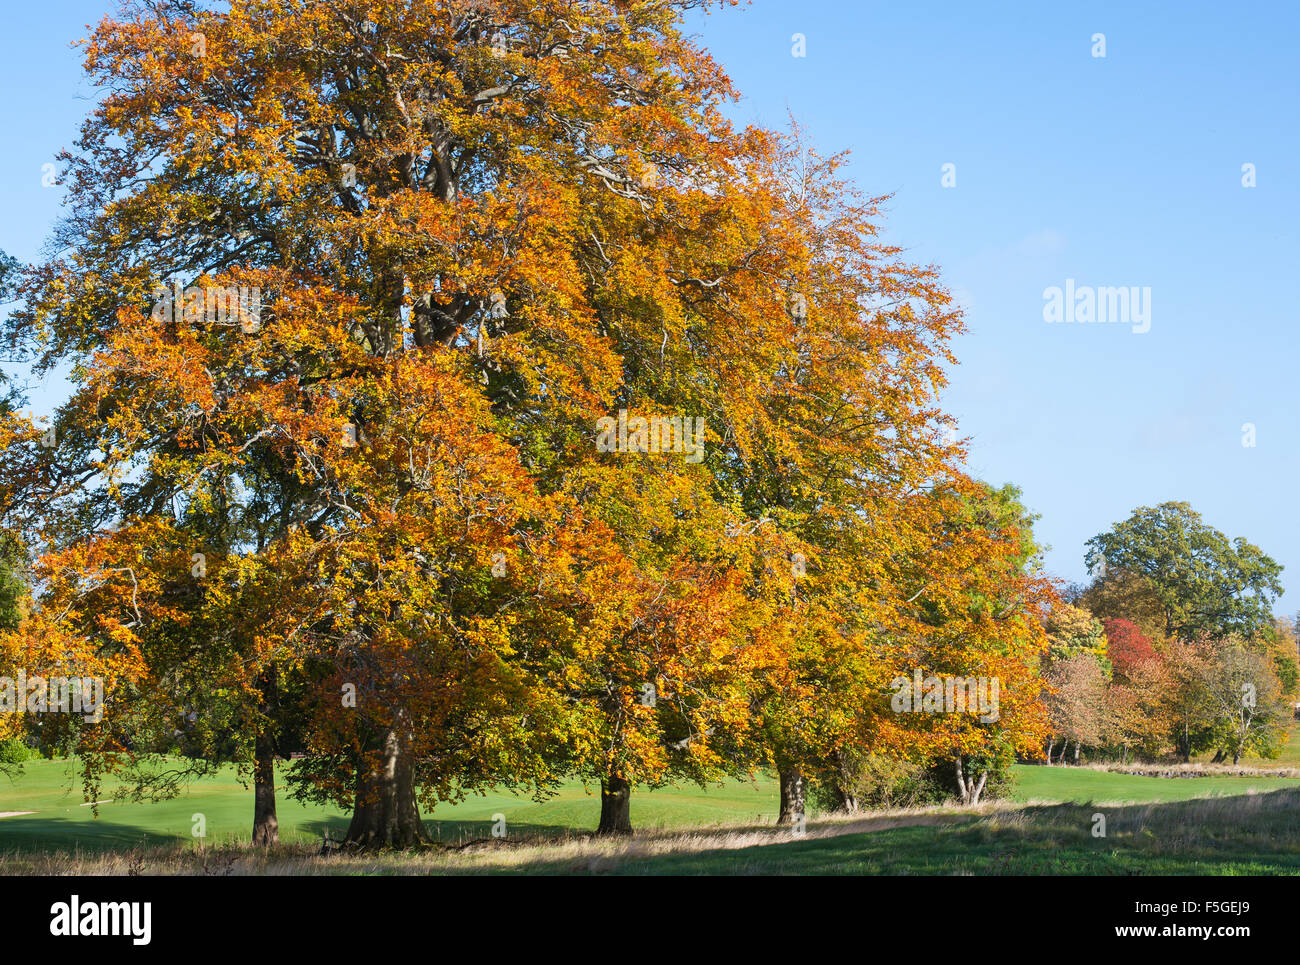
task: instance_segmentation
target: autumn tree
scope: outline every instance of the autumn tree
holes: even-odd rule
[[[1162,709],[1165,679],[1161,665],[1155,661],[1136,667],[1130,677],[1112,677],[1106,688],[1102,725],[1103,741],[1108,748],[1117,752],[1122,763],[1128,763],[1130,753],[1135,751],[1146,756],[1156,757],[1166,745],[1166,735],[1158,712]]]
[[[1254,752],[1266,757],[1275,756],[1283,740],[1292,716],[1286,703],[1280,699],[1281,686],[1265,654],[1249,647],[1239,640],[1228,639],[1216,643],[1205,671],[1205,684],[1211,727],[1215,732],[1218,749],[1216,760],[1231,756],[1233,764],[1238,764],[1245,753]]]
[[[1106,712],[1107,679],[1104,670],[1095,657],[1087,652],[1052,663],[1044,677],[1048,692],[1046,703],[1053,734],[1047,749],[1048,764],[1052,763],[1052,748],[1057,737],[1062,741],[1061,758],[1062,763],[1071,741],[1074,745],[1074,759],[1077,764],[1081,747],[1095,747],[1103,743]]]
[[[1169,741],[1183,762],[1190,762],[1192,755],[1211,746],[1213,742],[1212,730],[1213,712],[1207,687],[1213,658],[1213,649],[1204,641],[1171,640],[1167,642],[1161,654],[1165,690],[1159,718],[1166,728]]]
[[[1258,645],[1268,655],[1279,681],[1283,695],[1293,699],[1300,694],[1300,662],[1297,658],[1295,627],[1290,618],[1278,617],[1274,621],[1272,626],[1264,629],[1258,636]]]
[[[56,235],[64,254],[32,271],[10,340],[33,351],[38,369],[75,361],[78,390],[57,418],[58,447],[42,453],[31,435],[10,459],[10,478],[33,477],[28,508],[50,549],[45,566],[78,563],[85,585],[65,580],[60,631],[86,654],[117,657],[115,684],[176,691],[151,706],[178,705],[212,664],[167,655],[161,626],[189,621],[210,592],[240,584],[277,608],[244,622],[260,632],[229,643],[252,745],[269,720],[267,682],[299,669],[318,682],[308,706],[300,789],[356,804],[351,839],[369,845],[419,842],[416,788],[430,801],[503,774],[553,780],[559,766],[613,781],[658,779],[672,762],[705,774],[724,766],[709,745],[747,706],[722,660],[735,661],[721,601],[738,591],[716,550],[725,524],[706,468],[682,458],[645,461],[595,451],[594,421],[619,409],[684,413],[744,432],[755,397],[747,359],[789,325],[782,288],[768,281],[782,250],[762,237],[767,136],[730,130],[715,109],[730,89],[714,64],[680,35],[677,21],[693,3],[370,3],[235,3],[224,14],[166,1],[98,27],[87,46],[87,68],[103,94],[64,165],[70,213]],[[543,766],[513,739],[527,719],[537,739],[573,758]],[[666,695],[635,738],[641,685],[662,678]],[[211,558],[214,576],[177,598],[195,552]],[[40,657],[51,627],[31,625],[23,643]],[[742,340],[726,329],[736,312],[754,327]],[[122,731],[100,743],[106,753],[127,743]],[[733,287],[728,268],[752,260]],[[196,623],[184,647],[203,650]],[[555,697],[541,709],[520,694]],[[204,552],[218,529],[226,544]]]
[[[1098,620],[1123,619],[1132,622],[1144,636],[1150,640],[1153,646],[1158,646],[1166,639],[1166,620],[1163,606],[1152,584],[1144,576],[1108,566],[1103,573],[1099,572],[1087,586],[1081,588],[1076,603]]]
[[[12,511],[12,490],[0,482],[0,676],[15,679],[19,670],[26,669],[20,650],[9,640],[10,636],[30,614],[31,600],[29,548],[23,538],[22,517]],[[18,412],[24,399],[0,372],[0,387],[4,390],[0,397],[0,451],[6,451],[16,439],[24,436],[29,430]],[[28,735],[28,721],[25,714],[20,712],[0,715],[0,742],[10,739],[21,739]],[[0,252],[0,297],[17,263]],[[6,772],[11,768],[7,762],[0,762],[0,771]]]
[[[1050,766],[1058,738],[1062,738],[1061,757],[1062,761],[1072,738],[1078,754],[1081,737],[1093,738],[1090,743],[1098,743],[1096,729],[1101,727],[1100,697],[1091,691],[1096,689],[1094,677],[1100,673],[1103,687],[1111,675],[1112,667],[1107,654],[1107,640],[1103,624],[1084,609],[1063,599],[1052,607],[1045,625],[1049,643],[1042,665],[1042,672],[1047,688],[1046,704],[1053,731],[1047,737],[1046,758]],[[1079,592],[1068,588],[1064,596],[1078,598]],[[1088,722],[1083,721],[1085,708],[1090,716]]]
[[[844,156],[821,157],[797,129],[774,156],[774,176],[764,183],[765,225],[737,255],[749,262],[771,245],[780,247],[781,298],[762,310],[784,333],[778,342],[751,352],[746,361],[752,383],[764,389],[744,422],[728,411],[714,482],[736,514],[727,528],[737,552],[758,544],[747,592],[750,610],[762,606],[764,646],[755,648],[753,691],[769,763],[780,780],[779,822],[794,822],[804,813],[808,781],[823,781],[846,809],[854,802],[843,781],[849,763],[880,737],[873,721],[884,711],[891,657],[918,629],[915,601],[927,588],[926,572],[945,584],[960,548],[935,535],[942,529],[938,510],[926,493],[962,477],[956,466],[961,450],[944,439],[946,420],[937,405],[948,341],[960,328],[960,319],[934,268],[909,265],[899,249],[877,241],[881,198],[861,198],[841,174]],[[721,298],[749,274],[740,264],[722,279]]]
[[[1104,623],[1107,645],[1107,655],[1116,672],[1125,677],[1138,666],[1156,658],[1156,653],[1149,640],[1133,622],[1122,618],[1107,618]]]
[[[28,562],[17,521],[3,508],[9,504],[0,491],[0,630],[14,630],[24,615],[28,594],[26,576]],[[10,390],[0,397],[0,436],[5,435],[8,426],[12,426],[17,398],[17,394]],[[0,387],[5,384],[0,375]]]
[[[37,665],[86,667],[104,675],[114,696],[110,719],[72,733],[91,784],[103,768],[182,748],[197,761],[237,760],[252,769],[256,836],[273,841],[274,759],[292,745],[305,751],[289,772],[295,794],[352,808],[348,840],[361,847],[414,846],[426,840],[420,810],[494,784],[544,793],[566,774],[601,786],[601,832],[628,832],[632,787],[721,777],[773,762],[791,779],[857,740],[953,763],[965,796],[1043,734],[1035,667],[1047,590],[1027,569],[1025,514],[1012,493],[976,486],[959,472],[936,401],[959,315],[935,274],[877,239],[880,199],[863,199],[797,137],[730,125],[721,108],[736,95],[718,66],[683,33],[682,16],[700,0],[232,2],[224,11],[161,0],[99,24],[86,46],[86,67],[100,94],[63,169],[69,213],[55,234],[57,255],[29,272],[7,336],[42,372],[72,362],[75,388],[44,447],[35,426],[14,423],[0,478],[39,544],[45,605],[6,640]],[[883,711],[885,673],[905,664],[1002,680],[1000,719],[899,720]]]
[[[848,546],[888,552],[900,531],[883,511],[936,476],[938,355],[956,317],[929,269],[912,268],[874,240],[873,204],[848,201],[826,164],[792,187],[789,144],[765,131],[732,129],[718,109],[733,93],[716,65],[680,33],[684,2],[234,3],[223,13],[169,0],[100,24],[86,46],[87,69],[102,93],[63,169],[70,213],[55,235],[61,254],[31,271],[9,336],[43,370],[74,362],[76,391],[57,415],[53,448],[22,432],[5,468],[41,541],[49,607],[15,639],[38,662],[74,658],[105,672],[117,697],[112,721],[77,738],[90,768],[186,742],[206,761],[224,733],[252,765],[264,816],[278,738],[291,729],[307,752],[290,774],[297,792],[352,806],[351,842],[401,847],[424,839],[418,808],[502,781],[543,789],[568,772],[602,783],[602,831],[628,830],[630,786],[737,772],[762,758],[751,698],[756,675],[784,668],[790,639],[811,640],[864,585],[888,602],[883,572],[854,574]],[[690,452],[600,451],[592,427],[615,414],[690,420]],[[834,578],[832,593],[795,595],[795,553]],[[883,525],[817,563],[815,548],[862,529],[865,508]],[[888,608],[874,603],[859,620],[868,627]],[[211,737],[187,737],[178,715]]]
[[[18,522],[9,512],[10,499],[0,487],[0,630],[14,630],[22,615],[22,606],[27,594],[24,576],[27,563]],[[4,374],[0,371],[0,441],[7,448],[12,438],[11,434],[17,427],[14,417],[23,400],[20,394]],[[16,296],[21,267],[17,259],[0,250],[0,305],[9,302]]]
[[[1049,645],[1045,625],[1053,605],[1059,602],[1051,586],[1038,573],[1040,550],[1032,531],[1033,516],[1023,505],[1018,488],[966,481],[931,492],[926,499],[935,512],[933,536],[951,550],[915,573],[915,632],[896,642],[889,665],[905,677],[919,672],[923,680],[981,680],[998,689],[997,707],[990,713],[950,712],[945,696],[943,712],[928,712],[923,700],[919,712],[895,713],[881,719],[882,746],[903,748],[926,761],[936,778],[966,804],[977,804],[989,783],[1000,783],[1017,758],[1039,756],[1049,729],[1042,698],[1041,660]]]
[[[1086,652],[1102,662],[1106,659],[1107,641],[1104,624],[1091,615],[1087,610],[1064,601],[1053,609],[1045,625],[1049,639],[1049,647],[1046,657],[1049,663],[1071,658]]]

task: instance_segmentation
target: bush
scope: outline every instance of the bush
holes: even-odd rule
[[[846,797],[862,809],[900,809],[939,803],[945,798],[945,790],[929,777],[921,765],[872,753],[847,752],[841,754],[839,767],[817,777],[811,784],[810,796],[819,809],[825,811],[846,811]]]
[[[981,772],[988,771],[980,802],[1006,797],[1014,786],[1011,768],[1015,761],[1013,756],[1000,755],[966,760],[967,779],[973,778],[978,782]],[[940,797],[946,800],[960,800],[960,792],[956,777],[955,759],[947,758],[934,761],[925,772],[928,779],[941,790]]]
[[[0,764],[19,764],[39,757],[39,753],[28,747],[21,738],[10,738],[0,742]]]

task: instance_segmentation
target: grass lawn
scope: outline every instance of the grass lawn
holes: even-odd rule
[[[1022,802],[1084,803],[1088,802],[1143,803],[1182,801],[1194,798],[1227,796],[1300,787],[1300,781],[1295,779],[1264,777],[1218,777],[1164,778],[1110,773],[1082,768],[1052,766],[1016,765],[1016,785],[1011,792],[1011,799]]]
[[[31,811],[35,813],[0,818],[0,852],[65,851],[91,852],[128,849],[142,845],[192,845],[193,814],[203,814],[206,822],[205,846],[219,846],[249,840],[253,794],[239,783],[232,770],[193,785],[183,796],[170,801],[137,804],[113,800],[101,804],[98,819],[82,803],[75,765],[66,761],[38,761],[25,764],[23,775],[15,781],[0,776],[0,812]],[[1069,804],[1094,802],[1157,804],[1295,788],[1300,794],[1300,781],[1265,777],[1214,777],[1171,779],[1116,774],[1065,767],[1017,766],[1012,801]],[[493,814],[504,813],[511,835],[560,835],[593,830],[599,815],[598,789],[571,782],[544,804],[501,793],[473,797],[457,805],[441,805],[427,818],[432,837],[447,844],[489,836]],[[633,794],[633,825],[641,832],[770,826],[778,799],[776,781],[762,775],[753,782],[734,781],[706,789],[687,785]],[[349,820],[340,810],[300,805],[281,791],[277,806],[282,838],[287,844],[318,842],[327,828],[340,837]],[[888,858],[883,842],[914,850],[907,858],[936,868],[928,857],[936,828],[910,828],[857,836],[877,843],[867,847],[862,840],[853,845],[854,862],[873,867]],[[804,842],[781,845],[771,856],[791,855],[799,861],[840,861],[837,849],[851,845]],[[989,848],[984,858],[994,862],[997,848]],[[965,847],[956,838],[943,847]],[[114,797],[110,783],[101,798]],[[945,828],[940,837],[958,833]]]
[[[0,818],[0,852],[19,850],[100,850],[192,840],[193,814],[204,814],[208,845],[250,839],[252,815],[252,791],[239,783],[233,769],[195,784],[177,799],[155,803],[115,801],[111,782],[106,780],[97,819],[83,802],[75,763],[44,760],[25,763],[23,775],[14,782],[0,775],[0,812],[31,811],[35,813]],[[599,786],[586,789],[577,781],[564,783],[558,794],[542,804],[503,792],[471,797],[458,805],[444,804],[426,818],[433,838],[455,843],[488,834],[495,813],[505,814],[508,828],[526,829],[531,834],[553,834],[594,829],[599,817]],[[776,781],[762,775],[753,782],[734,781],[704,790],[692,785],[635,792],[632,818],[639,830],[771,823],[779,796]],[[296,803],[281,787],[276,805],[282,840],[289,842],[319,841],[327,828],[339,838],[347,828],[348,816],[340,810]]]

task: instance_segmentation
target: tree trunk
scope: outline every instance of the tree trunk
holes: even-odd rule
[[[601,814],[597,834],[602,835],[620,835],[633,833],[630,817],[630,799],[631,785],[619,775],[611,774],[601,785]]]
[[[1239,764],[1240,758],[1241,760],[1243,750],[1242,746],[1238,746],[1234,751],[1233,760],[1233,764],[1235,765]]]
[[[255,807],[252,840],[254,847],[271,847],[278,844],[278,823],[276,809],[275,777],[274,770],[275,758],[273,742],[269,734],[259,734],[255,743],[254,788]]]
[[[852,783],[856,775],[855,769],[846,765],[844,755],[842,751],[837,750],[834,757],[837,774],[834,789],[839,809],[845,813],[856,814],[859,810],[859,802],[856,795],[852,789]]]
[[[835,789],[836,796],[839,804],[839,809],[845,813],[852,814],[858,813],[859,809],[859,802],[855,795],[845,787],[841,785],[837,785]]]
[[[405,742],[396,730],[388,730],[385,735],[379,760],[369,757],[358,774],[356,800],[345,843],[371,850],[384,848],[407,849],[431,843],[420,818],[415,796],[413,768]]]
[[[1079,762],[1080,746],[1078,741],[1076,741],[1074,751],[1074,764],[1077,766]]]
[[[1055,742],[1054,737],[1049,737],[1047,747],[1047,765],[1051,766],[1052,762],[1052,758]]]
[[[977,782],[972,774],[968,780],[966,776],[963,758],[959,755],[955,761],[956,778],[960,796],[963,804],[972,806],[978,804],[986,784],[988,772],[986,770],[981,773]]]
[[[788,767],[779,769],[780,793],[780,809],[777,825],[795,825],[805,816],[805,783],[801,770],[795,767]]]

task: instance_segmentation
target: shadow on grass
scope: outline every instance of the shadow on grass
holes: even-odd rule
[[[0,819],[0,855],[45,853],[58,851],[87,854],[125,851],[138,848],[154,848],[193,845],[200,841],[185,831],[166,832],[103,816],[98,819],[72,818],[37,811],[29,815],[14,816]],[[431,840],[440,844],[458,846],[476,841],[491,840],[492,821],[463,821],[426,819],[424,823]],[[323,841],[327,830],[334,841],[345,838],[350,819],[346,815],[301,821],[281,828],[281,839],[287,842]],[[511,824],[511,837],[533,840],[546,840],[574,834],[574,829],[565,825],[516,823]],[[235,844],[249,845],[251,839],[251,815],[250,828],[244,832],[210,836],[202,840],[208,847]]]
[[[0,853],[23,853],[52,851],[87,852],[118,851],[144,846],[156,847],[176,844],[190,839],[188,835],[161,832],[101,818],[97,821],[67,818],[38,812],[33,814],[0,819]]]
[[[794,874],[939,875],[1300,875],[1300,790],[1288,789],[1259,794],[1144,805],[1038,805],[977,815],[948,826],[904,827],[731,849],[717,849],[659,855],[596,854],[555,861],[541,860],[516,867],[482,868],[488,873],[707,875]]]

